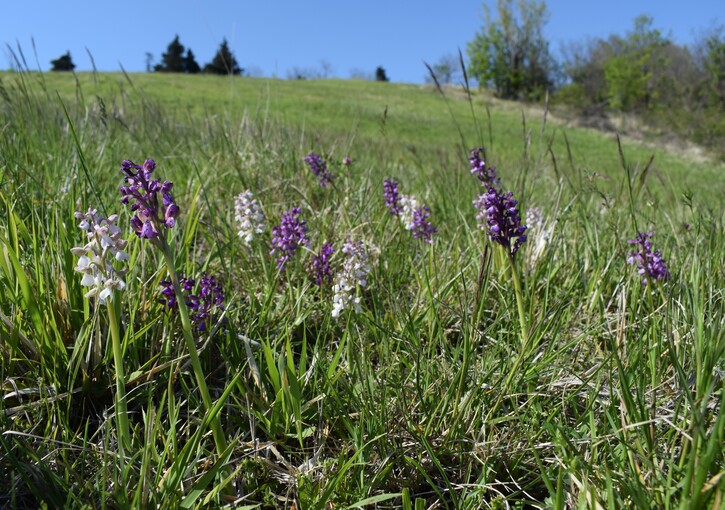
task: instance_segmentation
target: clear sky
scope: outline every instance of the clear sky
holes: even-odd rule
[[[348,78],[355,69],[372,75],[377,66],[383,66],[392,82],[422,82],[426,74],[423,61],[433,64],[443,55],[463,50],[483,24],[483,1],[474,0],[161,0],[92,1],[88,0],[0,0],[0,41],[3,45],[4,61],[0,60],[0,69],[13,67],[10,51],[20,45],[31,69],[49,70],[51,60],[70,50],[77,71],[91,70],[92,64],[86,49],[92,54],[97,70],[103,71],[145,71],[147,51],[157,60],[177,33],[183,45],[192,49],[200,66],[210,61],[223,38],[227,39],[241,67],[251,70],[253,74],[286,78],[294,67],[321,71],[323,61],[327,62],[332,77]],[[653,17],[656,27],[680,44],[688,44],[700,32],[716,23],[725,23],[725,0],[547,0],[550,16],[545,32],[554,52],[565,42],[627,33],[637,15],[645,13]],[[488,5],[495,6],[495,0],[485,0]],[[34,39],[37,61],[33,52]]]

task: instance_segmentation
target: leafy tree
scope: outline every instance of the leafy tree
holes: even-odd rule
[[[484,5],[486,19],[485,26],[468,45],[467,50],[470,61],[470,73],[481,85],[492,86],[499,97],[511,99],[536,98],[542,95],[544,91],[552,87],[555,64],[549,52],[549,46],[543,35],[543,28],[549,16],[544,0],[497,0],[497,17],[492,16],[490,9]]]
[[[692,54],[687,48],[678,46],[653,27],[653,19],[647,16],[639,16],[634,21],[634,29],[623,37],[614,35],[605,40],[601,39],[569,47],[565,54],[564,72],[571,82],[560,91],[568,101],[585,108],[592,107],[643,112],[657,108],[665,104],[669,107],[686,103],[695,92],[699,72]]]
[[[191,74],[195,74],[200,73],[201,69],[198,63],[196,62],[195,57],[191,49],[189,48],[186,53],[186,55],[183,60],[184,68],[184,72]]]
[[[603,65],[616,53],[615,47],[621,46],[621,39],[613,35],[609,40],[597,39],[592,39],[582,42],[572,42],[563,48],[563,61],[562,66],[565,79],[568,83],[560,88],[557,93],[558,98],[583,109],[586,114],[602,113],[608,103],[607,84]]]
[[[378,66],[376,69],[375,74],[375,80],[381,82],[388,82],[389,80],[385,70],[382,66]]]
[[[458,79],[460,74],[460,64],[458,56],[451,54],[447,54],[440,57],[438,61],[429,68],[435,76],[436,80],[441,84],[449,84]],[[433,77],[429,74],[425,76],[425,81],[429,83],[433,81]]]
[[[636,17],[634,30],[625,39],[622,52],[611,58],[605,63],[604,68],[611,108],[627,111],[650,108],[658,98],[659,94],[663,89],[663,74],[659,70],[667,67],[668,63],[667,53],[662,50],[672,43],[663,37],[659,30],[653,28],[653,19],[645,15]]]
[[[180,73],[185,72],[184,54],[185,48],[180,42],[177,34],[169,45],[166,52],[162,54],[161,62],[154,67],[154,70],[158,72],[173,72]]]
[[[146,72],[151,72],[153,69],[153,63],[154,57],[152,53],[150,52],[146,52],[145,55],[145,60]]]
[[[205,73],[224,75],[226,74],[239,75],[244,71],[239,66],[234,56],[228,46],[226,39],[223,39],[219,49],[211,62],[205,65],[204,70]]]
[[[708,75],[708,82],[710,95],[719,108],[725,109],[725,38],[714,36],[707,39],[707,53],[706,68]]]
[[[70,52],[68,52],[57,59],[51,61],[52,66],[51,71],[73,71],[76,67],[71,58]]]

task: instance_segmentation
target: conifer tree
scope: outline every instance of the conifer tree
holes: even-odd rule
[[[185,47],[179,42],[179,37],[177,34],[173,40],[169,45],[166,52],[162,54],[161,62],[154,67],[154,70],[158,72],[186,72],[184,53]]]
[[[388,82],[389,80],[385,70],[382,66],[378,66],[376,69],[375,73],[375,77],[376,81],[384,82]]]
[[[229,48],[226,39],[223,39],[219,49],[211,62],[205,65],[204,70],[205,73],[222,75],[226,74],[239,75],[243,72]]]
[[[200,73],[201,69],[198,63],[196,62],[195,57],[191,49],[189,48],[184,58],[184,72],[191,74],[195,74]]]
[[[57,59],[51,61],[52,66],[51,71],[72,71],[76,67],[71,58],[70,52],[66,53]]]

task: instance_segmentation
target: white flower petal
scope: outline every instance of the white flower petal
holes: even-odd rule
[[[89,273],[85,273],[81,281],[81,285],[84,286],[91,287],[96,285],[96,279],[93,274]]]

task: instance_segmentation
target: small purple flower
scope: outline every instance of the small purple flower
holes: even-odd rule
[[[322,157],[314,153],[310,153],[303,159],[315,176],[317,176],[321,187],[325,187],[332,182],[335,176],[331,174],[327,168],[327,164],[322,158]]]
[[[331,257],[334,250],[333,243],[324,243],[319,254],[313,256],[312,267],[313,276],[315,283],[319,288],[322,285],[323,281],[328,283],[328,284],[332,282],[332,275],[330,263],[331,263]]]
[[[196,324],[199,331],[205,331],[210,323],[216,319],[216,315],[224,310],[224,296],[221,284],[212,276],[203,275],[199,283],[200,291],[198,296],[193,296],[196,298],[190,307],[193,311],[190,318],[192,323]]]
[[[647,285],[648,279],[668,281],[670,274],[659,250],[652,251],[652,244],[650,240],[653,236],[653,232],[638,232],[636,238],[628,241],[629,244],[638,245],[638,250],[630,252],[627,262],[631,264],[637,264],[638,269],[638,273],[642,278],[641,284]]]
[[[174,309],[177,305],[177,297],[174,290],[172,280],[162,280],[158,283],[162,288],[161,293],[162,297],[158,299],[160,303],[169,309]],[[195,284],[195,280],[186,278],[180,275],[180,285],[182,289],[187,295],[191,293]]]
[[[483,158],[484,149],[480,146],[479,148],[470,150],[470,156],[469,161],[471,168],[470,173],[477,176],[480,181],[485,185],[490,186],[498,186],[500,182],[497,176],[495,168],[493,167],[486,168],[486,164]]]
[[[174,184],[170,181],[152,180],[151,175],[156,165],[153,160],[146,160],[142,166],[136,165],[131,160],[123,160],[121,170],[124,175],[124,180],[127,185],[120,188],[122,204],[131,204],[131,211],[136,212],[131,221],[131,225],[137,236],[142,238],[153,239],[158,237],[162,226],[166,228],[173,228],[180,210],[171,193]],[[162,195],[160,204],[158,193]]]
[[[277,266],[280,271],[284,271],[286,263],[294,254],[300,245],[308,245],[309,241],[306,235],[308,228],[304,220],[300,220],[299,216],[301,212],[300,208],[293,208],[283,214],[281,224],[272,228],[272,247],[271,256],[280,252],[276,260]]]
[[[402,207],[400,203],[400,197],[398,191],[398,183],[391,179],[384,179],[383,186],[384,190],[383,194],[387,208],[392,215],[399,215],[402,211]]]
[[[420,239],[427,243],[433,244],[432,235],[437,232],[437,228],[432,225],[429,220],[430,214],[430,208],[424,204],[413,211],[412,220],[412,229],[411,227],[412,234],[415,239]]]
[[[349,156],[345,156],[343,159],[343,165],[348,169],[351,163],[351,159]]]
[[[162,280],[158,283],[162,288],[161,292],[161,296],[163,296],[158,299],[161,304],[169,309],[175,308],[177,303],[176,299],[176,295],[171,280]]]
[[[185,302],[190,311],[190,322],[196,326],[197,331],[206,331],[210,325],[224,309],[224,298],[222,286],[214,277],[205,274],[199,282],[199,293],[194,295],[193,291],[196,284],[195,280],[186,278],[180,275],[180,283]],[[159,284],[162,288],[160,302],[170,310],[177,308],[177,298],[171,280],[161,280]]]
[[[505,247],[513,255],[517,252],[521,244],[526,241],[526,226],[521,224],[521,220],[516,206],[518,202],[513,199],[513,193],[503,193],[489,185],[487,193],[480,195],[473,203],[479,210],[477,219],[481,228],[488,228],[488,233],[491,240]]]

